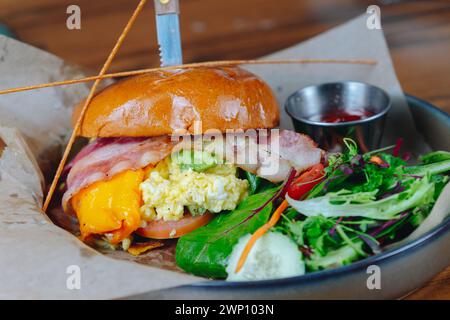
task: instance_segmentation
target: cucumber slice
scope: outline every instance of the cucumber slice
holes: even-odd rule
[[[301,275],[305,273],[305,265],[302,258],[302,255],[294,241],[285,235],[277,232],[269,232],[256,241],[250,252],[244,265],[238,273],[235,273],[236,266],[243,250],[251,236],[248,234],[240,238],[239,242],[235,245],[229,258],[229,262],[226,270],[228,274],[227,281],[245,281],[271,279],[281,278]]]

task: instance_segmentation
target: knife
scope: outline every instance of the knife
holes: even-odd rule
[[[178,0],[154,0],[155,5],[156,17],[157,36],[160,52],[161,66],[182,65],[182,55],[179,22],[179,4]]]

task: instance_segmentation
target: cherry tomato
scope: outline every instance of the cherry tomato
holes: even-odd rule
[[[320,163],[313,166],[309,169],[301,174],[298,178],[296,178],[288,188],[287,193],[292,199],[299,200],[317,184],[323,179],[321,179],[324,175],[324,166]]]
[[[147,238],[158,239],[163,239],[178,238],[196,229],[205,225],[210,221],[211,221],[214,215],[210,213],[206,213],[202,215],[194,216],[189,214],[185,214],[183,218],[176,221],[172,221],[156,220],[148,222],[146,227],[137,229],[136,232],[137,234]]]

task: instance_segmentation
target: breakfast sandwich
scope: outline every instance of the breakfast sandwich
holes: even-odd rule
[[[278,184],[286,179],[291,169],[301,172],[320,162],[322,152],[309,137],[291,131],[274,129],[279,123],[279,106],[269,86],[252,73],[238,67],[194,68],[170,71],[160,71],[127,78],[108,86],[93,98],[84,116],[79,133],[89,141],[66,166],[65,187],[62,203],[64,211],[77,217],[82,241],[100,240],[127,250],[135,239],[168,239],[177,238],[207,224],[217,216],[235,209],[252,192],[251,177]],[[243,157],[252,146],[256,147],[257,154]],[[74,110],[73,121],[77,120],[81,107]],[[235,139],[244,135],[246,139]]]

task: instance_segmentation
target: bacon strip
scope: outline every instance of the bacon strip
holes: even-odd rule
[[[280,144],[279,153],[281,159],[285,160],[288,164],[299,172],[303,171],[320,162],[324,153],[323,149],[317,148],[317,145],[309,136],[292,131],[286,130],[280,130],[279,139]],[[281,179],[284,180],[287,176],[287,174]]]
[[[233,164],[247,171],[273,182],[280,182],[285,180],[289,174],[291,168],[294,168],[297,172],[301,172],[314,165],[320,162],[323,154],[323,150],[319,149],[311,138],[306,135],[287,130],[258,130],[251,131],[249,130],[245,132],[238,132],[225,135],[217,135],[213,134],[203,137],[204,144],[197,144],[193,141],[182,141],[175,148],[175,150],[186,149],[204,150],[226,160],[227,163]]]
[[[100,138],[86,146],[81,151],[67,167],[68,174],[66,182],[67,190],[63,196],[63,207],[66,211],[68,201],[82,189],[98,181],[108,180],[117,174],[125,170],[135,170],[151,164],[155,164],[177,150],[195,148],[195,144],[183,142],[173,142],[169,135],[149,138]],[[273,182],[279,182],[285,180],[292,167],[300,172],[321,161],[322,152],[308,136],[291,131],[281,130],[277,134],[273,133],[265,136],[260,131],[244,139],[224,139],[223,134],[218,137],[205,149],[210,151],[245,170],[258,175]],[[257,153],[252,156],[240,156],[252,154],[253,150]]]
[[[280,130],[277,132],[274,131],[265,139],[258,135],[258,162],[256,166],[250,166],[237,163],[240,167],[272,182],[280,182],[286,180],[292,167],[299,173],[320,162],[323,152],[309,136],[292,131],[286,130]],[[236,150],[237,153],[244,151]]]
[[[104,138],[98,139],[84,148],[79,153],[68,166],[68,173],[66,182],[68,190],[64,193],[62,201],[64,210],[67,210],[67,204],[71,197],[81,190],[98,181],[108,180],[117,174],[125,170],[135,170],[158,162],[168,156],[171,152],[174,145],[169,136],[160,136],[162,137],[142,138]]]

